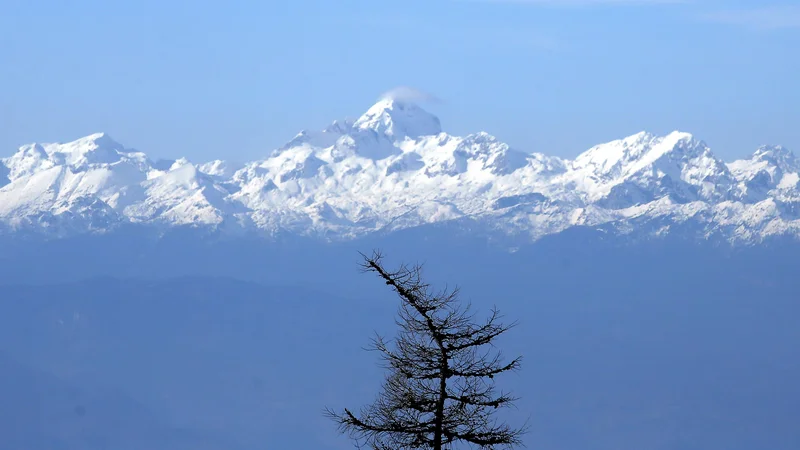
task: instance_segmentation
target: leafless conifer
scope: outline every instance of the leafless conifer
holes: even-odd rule
[[[363,445],[376,450],[427,449],[439,450],[457,448],[464,444],[483,449],[510,448],[521,444],[522,428],[514,428],[493,418],[497,409],[511,406],[515,398],[508,393],[495,390],[495,376],[517,369],[520,364],[520,357],[504,363],[501,352],[493,347],[493,340],[514,326],[499,324],[500,314],[495,308],[484,322],[477,322],[469,307],[458,301],[458,289],[433,290],[421,277],[421,267],[404,265],[393,271],[385,269],[382,255],[377,252],[369,256],[364,255],[363,270],[378,275],[402,299],[396,322],[400,329],[397,337],[391,342],[378,335],[373,339],[371,349],[380,353],[388,374],[377,400],[356,414],[345,408],[342,412],[327,410],[326,414],[338,423],[342,432],[350,434],[359,447]]]

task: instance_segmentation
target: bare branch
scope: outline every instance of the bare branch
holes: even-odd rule
[[[340,431],[350,434],[358,446],[364,445],[376,450],[425,449],[441,450],[459,442],[486,449],[521,445],[521,436],[525,429],[497,423],[491,420],[494,409],[511,406],[516,398],[506,393],[495,394],[494,377],[505,372],[518,369],[521,357],[503,364],[501,352],[494,350],[494,340],[517,324],[499,324],[501,317],[497,309],[493,309],[485,321],[477,324],[468,304],[459,303],[459,288],[434,291],[422,278],[420,265],[401,265],[395,270],[385,269],[381,252],[377,251],[368,256],[363,254],[362,271],[374,273],[397,294],[401,301],[396,322],[401,331],[390,343],[378,334],[374,337],[368,350],[379,352],[388,373],[380,394],[374,403],[366,407],[357,415],[346,409],[339,413],[327,409],[325,415],[338,423]]]

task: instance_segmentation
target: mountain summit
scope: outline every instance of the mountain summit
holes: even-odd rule
[[[436,135],[442,132],[441,125],[439,119],[413,103],[387,98],[383,98],[375,104],[353,124],[353,128],[363,130],[372,130],[376,132],[396,139],[411,138],[417,138],[424,136]]]
[[[154,163],[143,153],[128,149],[101,132],[69,143],[28,144],[0,162],[0,234],[27,233],[51,237],[114,231],[124,225],[163,230],[176,227],[208,228],[225,233],[251,234],[269,237],[291,234],[336,241],[434,224],[451,227],[454,232],[503,237],[514,242],[528,242],[578,226],[647,238],[679,233],[695,239],[716,239],[751,244],[773,236],[800,236],[800,164],[792,153],[781,147],[762,147],[749,159],[727,163],[717,158],[707,144],[682,131],[659,137],[645,132],[594,147],[572,160],[519,151],[484,132],[461,137],[443,133],[439,119],[410,102],[385,97],[355,121],[336,121],[321,131],[304,131],[265,158],[239,166],[219,160],[195,165],[186,160]]]

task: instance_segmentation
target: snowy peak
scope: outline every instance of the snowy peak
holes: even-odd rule
[[[155,178],[141,183],[144,193],[142,199],[126,207],[124,211],[126,215],[136,222],[154,223],[169,226],[217,226],[243,208],[239,205],[231,204],[227,199],[231,192],[213,180],[211,176],[203,173],[195,166],[182,158],[182,163],[176,162],[169,171]]]
[[[350,121],[344,120],[342,121],[336,120],[323,130],[319,131],[312,131],[304,130],[297,134],[294,138],[284,145],[273,152],[270,156],[275,156],[289,149],[300,147],[325,148],[333,146],[341,137],[345,136],[352,131],[353,125]]]
[[[298,152],[306,156],[311,152],[317,159],[330,162],[355,157],[365,158],[375,161],[383,160],[402,153],[401,147],[405,141],[416,141],[422,138],[440,134],[441,130],[439,119],[412,103],[391,99],[382,99],[374,105],[355,122],[346,121],[336,121],[321,131],[302,131],[286,144],[270,154],[270,158],[275,158],[288,152]]]
[[[353,122],[349,120],[335,120],[321,132],[328,133],[332,135],[343,135],[348,133],[352,130],[353,126]]]
[[[153,168],[146,155],[128,150],[104,133],[98,133],[66,143],[31,144],[22,147],[12,156],[1,161],[7,169],[9,182],[0,189],[0,217],[6,217],[8,222],[16,227],[39,226],[58,236],[67,230],[80,231],[83,226],[88,227],[84,231],[110,228],[124,220],[120,213],[125,206],[140,199],[140,183],[144,182]]]
[[[128,150],[105,133],[97,133],[66,143],[59,143],[31,144],[23,146],[12,156],[1,161],[8,168],[10,181],[28,175],[57,166],[69,167],[73,172],[85,171],[91,167],[96,167],[112,165],[123,161],[130,162],[137,166],[143,171],[149,170],[151,164],[143,154]]]
[[[406,138],[414,139],[424,136],[436,135],[442,132],[441,125],[439,119],[413,103],[401,101],[389,98],[385,98],[375,104],[352,125],[355,130],[372,130],[379,134],[399,140]]]
[[[210,176],[217,177],[223,179],[230,179],[236,172],[242,168],[242,165],[222,160],[215,160],[196,166],[200,172]]]
[[[6,169],[5,172],[9,181],[13,181],[22,177],[31,175],[41,170],[47,169],[56,165],[50,159],[48,154],[40,144],[29,144],[19,148],[17,152],[10,157],[1,160]]]
[[[647,150],[651,148],[656,137],[646,132],[642,132],[626,138],[595,146],[578,156],[571,165],[576,169],[590,169],[593,174],[614,177],[620,177],[631,162],[639,159]]]
[[[121,154],[126,152],[125,148],[105,133],[98,133],[64,144],[48,144],[44,145],[44,149],[57,164],[61,163],[76,167],[84,166],[90,164],[110,164],[119,161]]]
[[[507,144],[500,141],[495,137],[485,132],[481,132],[466,137],[456,148],[456,154],[464,155],[468,159],[480,164],[481,168],[488,170],[497,175],[508,175],[521,168],[526,166],[531,155],[511,149]]]
[[[74,141],[66,143],[50,144],[52,151],[59,151],[64,153],[93,151],[98,150],[115,150],[124,151],[124,146],[116,141],[105,132],[98,132],[78,139]]]
[[[764,200],[772,196],[776,196],[781,198],[798,196],[797,188],[800,183],[800,160],[789,150],[781,146],[761,146],[749,160],[740,160],[732,162],[728,166],[738,182],[741,197],[753,201]]]
[[[675,131],[662,138],[643,132],[627,138],[596,146],[578,157],[572,164],[574,172],[569,176],[585,190],[591,199],[607,198],[615,207],[625,207],[667,196],[678,202],[687,202],[703,199],[720,199],[729,195],[733,181],[728,169],[722,161],[715,157],[708,146],[688,133]]]
[[[375,104],[355,122],[338,121],[319,131],[304,131],[266,158],[241,165],[218,160],[197,165],[184,158],[155,162],[100,133],[66,143],[25,145],[0,165],[0,234],[25,229],[52,236],[111,230],[128,223],[151,227],[208,227],[219,231],[274,236],[288,233],[331,240],[351,239],[375,233],[445,222],[479,232],[531,241],[575,226],[595,227],[612,232],[657,235],[678,230],[706,238],[713,235],[752,242],[773,235],[800,235],[800,164],[792,153],[781,147],[761,147],[750,159],[725,165],[705,143],[682,131],[659,136],[644,132],[594,147],[571,161],[535,153],[520,152],[485,131],[461,137],[443,133],[438,119],[411,102],[386,98]]]
[[[705,144],[694,139],[691,134],[677,131],[662,137],[658,137],[646,132],[642,132],[623,139],[596,146],[576,158],[573,165],[577,169],[590,169],[595,175],[612,178],[623,178],[631,175],[656,163],[663,158],[674,160],[686,160],[710,154],[709,150]]]
[[[785,172],[795,172],[800,170],[800,162],[792,151],[782,146],[761,146],[754,154],[752,159],[755,161],[763,161],[780,169]]]

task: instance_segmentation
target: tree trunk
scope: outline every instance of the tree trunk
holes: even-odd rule
[[[446,386],[447,374],[449,367],[446,356],[443,356],[439,390],[439,396],[435,414],[435,426],[433,450],[442,450],[443,433],[444,411],[446,396]]]

